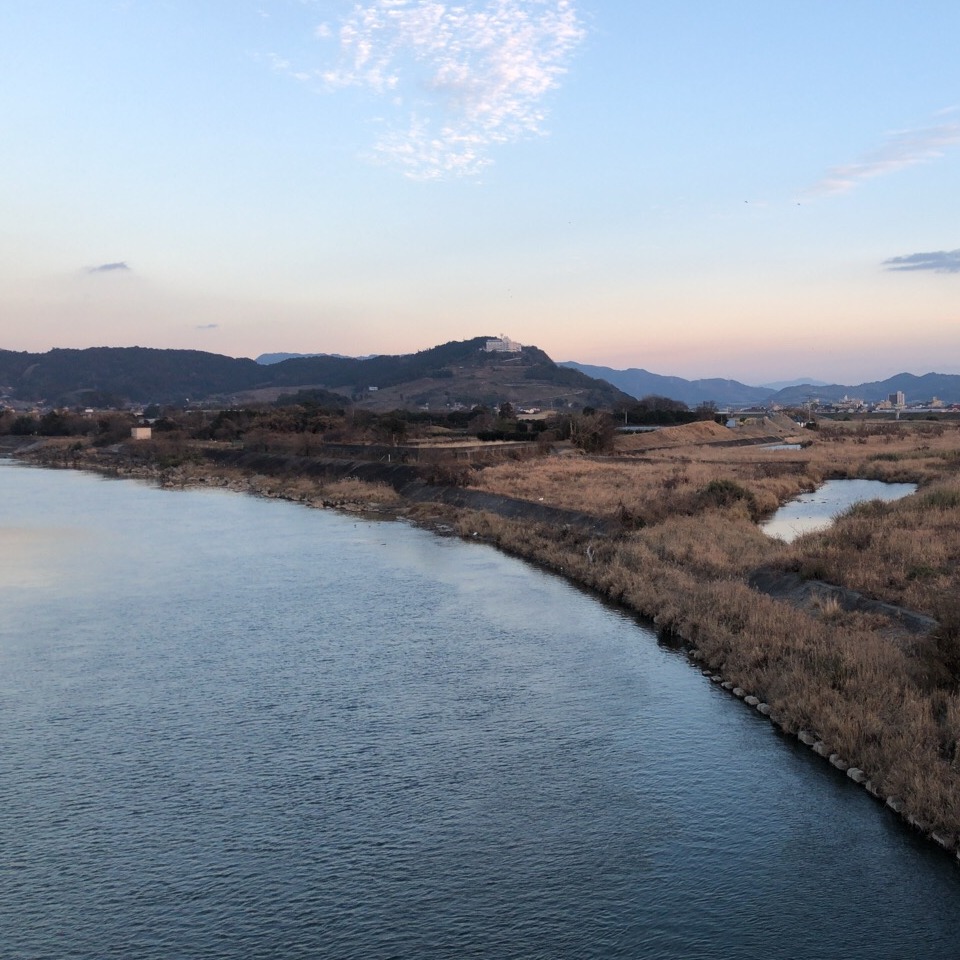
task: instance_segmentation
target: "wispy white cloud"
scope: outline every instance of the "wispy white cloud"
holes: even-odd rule
[[[544,133],[544,97],[557,86],[584,32],[572,0],[464,0],[455,4],[425,0],[378,0],[356,4],[338,24],[322,23],[313,32],[318,40],[338,44],[332,66],[303,71],[276,57],[274,67],[305,81],[318,83],[330,90],[357,86],[384,97],[396,114],[374,145],[375,157],[401,165],[406,175],[416,179],[435,179],[453,175],[474,175],[490,162],[491,147]]]
[[[960,119],[956,118],[956,107],[939,112],[938,116],[951,118],[930,126],[899,131],[890,134],[881,146],[854,162],[832,168],[808,192],[815,196],[835,195],[848,192],[867,180],[897,172],[906,168],[941,158],[948,149],[960,143]]]
[[[929,271],[941,273],[960,273],[960,249],[951,251],[938,251],[918,253],[891,258],[883,262],[885,269],[892,271]]]

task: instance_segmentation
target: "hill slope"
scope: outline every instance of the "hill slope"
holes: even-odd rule
[[[106,405],[123,403],[183,403],[188,400],[235,404],[271,398],[303,388],[324,388],[367,407],[378,409],[487,405],[509,402],[515,405],[608,407],[631,402],[629,397],[607,383],[555,364],[544,352],[533,346],[512,354],[486,353],[486,336],[465,341],[455,341],[412,354],[361,358],[322,356],[290,358],[270,365],[198,351],[125,348],[56,349],[42,354],[0,351],[0,394],[16,400],[58,406]]]

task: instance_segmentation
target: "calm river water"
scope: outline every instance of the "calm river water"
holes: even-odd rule
[[[956,958],[960,884],[954,863],[911,835],[850,781],[708,681],[633,620],[554,578],[482,546],[444,540],[401,524],[374,523],[224,492],[172,492],[75,473],[35,470],[0,461],[0,954],[9,958],[561,958]]]

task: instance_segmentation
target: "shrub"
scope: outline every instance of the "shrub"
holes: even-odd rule
[[[614,425],[609,417],[604,414],[595,412],[590,414],[585,413],[572,417],[570,421],[571,441],[575,447],[589,453],[599,453],[611,449],[615,433]]]
[[[887,512],[888,508],[887,503],[878,498],[860,501],[853,504],[847,512],[847,516],[855,518],[867,519],[871,519],[883,517]]]
[[[954,690],[960,689],[960,601],[954,595],[942,600],[937,612],[938,625],[932,634],[936,656],[945,678],[945,685]]]
[[[39,428],[39,421],[34,417],[27,415],[20,415],[14,420],[10,428],[10,433],[15,436],[28,436],[36,434]]]
[[[752,515],[756,509],[756,499],[753,493],[734,481],[725,478],[712,480],[697,493],[697,504],[701,509],[708,508],[723,508],[732,506],[737,503],[744,503]]]

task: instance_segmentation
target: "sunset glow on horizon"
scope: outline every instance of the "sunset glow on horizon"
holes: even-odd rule
[[[0,40],[0,101],[6,133],[0,156],[7,186],[0,199],[0,349],[42,351],[57,347],[128,346],[199,349],[238,357],[270,352],[409,353],[449,341],[502,332],[555,358],[692,378],[721,377],[756,383],[800,377],[853,384],[902,372],[960,373],[960,74],[956,54],[960,7],[944,1],[908,6],[887,0],[785,6],[750,0],[722,4],[572,0],[235,0],[204,3],[97,0],[73,5],[37,0],[8,11]]]

